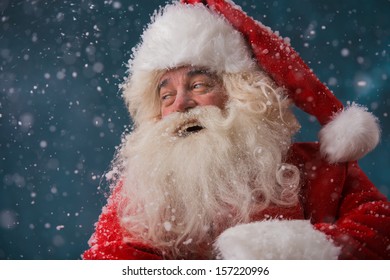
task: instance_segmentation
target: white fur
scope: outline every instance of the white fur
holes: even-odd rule
[[[221,259],[275,259],[337,259],[340,252],[340,248],[335,246],[332,241],[328,240],[325,234],[317,230],[315,230],[308,220],[270,220],[235,226],[225,231],[219,236],[215,244],[216,249]]]
[[[140,71],[148,71],[159,70],[186,65],[194,65],[207,67],[213,71],[220,73],[224,71],[234,73],[241,71],[249,70],[253,63],[248,47],[241,34],[232,27],[226,20],[203,5],[186,5],[178,3],[171,5],[167,5],[163,10],[156,14],[154,19],[142,36],[142,42],[138,47],[134,55],[134,59],[130,62],[131,68],[131,72]]]
[[[343,162],[360,159],[369,152],[376,147],[380,139],[380,130],[377,118],[367,111],[367,109],[356,104],[352,104],[343,111],[335,116],[332,121],[325,125],[321,130],[319,134],[321,152],[323,156],[327,158],[329,162],[333,163],[338,162]]]

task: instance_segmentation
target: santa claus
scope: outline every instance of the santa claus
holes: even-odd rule
[[[109,174],[113,187],[112,193],[96,225],[96,230],[89,242],[90,248],[83,255],[84,259],[376,259],[390,259],[390,204],[359,168],[356,161],[375,147],[379,140],[379,129],[376,118],[363,108],[354,104],[345,109],[335,97],[314,75],[288,43],[264,26],[249,17],[230,1],[184,1],[167,5],[155,14],[152,22],[145,31],[129,63],[129,77],[123,86],[123,94],[134,122],[134,130],[124,138]],[[292,143],[292,138],[300,126],[291,111],[292,103],[316,117],[323,126],[319,135],[319,143]]]

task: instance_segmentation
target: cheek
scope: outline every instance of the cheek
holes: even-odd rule
[[[161,116],[162,118],[167,116],[172,113],[172,109],[166,108],[161,108]]]
[[[213,105],[221,109],[224,109],[227,99],[227,96],[224,94],[220,92],[215,94],[214,94],[207,97],[205,101],[207,103],[203,105]]]

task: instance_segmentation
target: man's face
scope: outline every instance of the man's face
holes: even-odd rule
[[[217,75],[203,68],[200,68],[187,66],[173,69],[166,72],[159,81],[158,86],[158,91],[161,103],[161,117],[163,118],[168,115],[175,112],[185,112],[198,106],[212,105],[224,110],[227,99],[227,95],[222,84],[222,80],[217,77]]]

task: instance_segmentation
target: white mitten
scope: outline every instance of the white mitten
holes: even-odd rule
[[[335,246],[332,241],[327,238],[325,234],[315,229],[308,220],[271,220],[239,225],[225,230],[217,239],[214,245],[219,258],[224,259],[249,259],[253,260],[258,259],[268,260],[299,259],[337,259],[340,252],[340,248]]]

